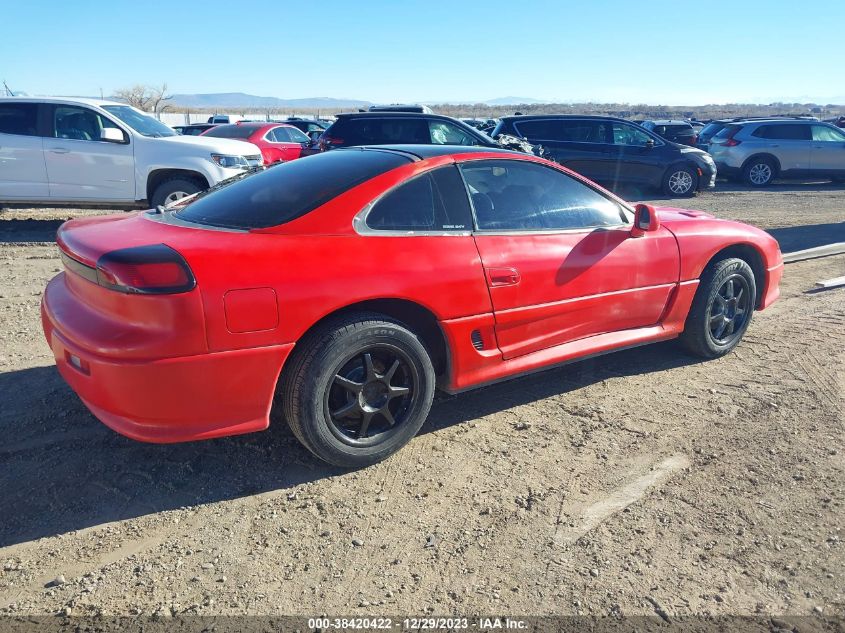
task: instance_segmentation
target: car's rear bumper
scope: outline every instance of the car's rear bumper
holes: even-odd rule
[[[294,344],[289,344],[150,360],[123,360],[99,356],[69,341],[61,332],[61,327],[49,310],[49,298],[46,293],[42,305],[42,325],[61,375],[97,418],[117,432],[139,441],[167,443],[197,440],[257,431],[267,428],[275,387],[281,368]]]

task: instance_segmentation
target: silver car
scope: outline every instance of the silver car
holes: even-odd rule
[[[845,182],[845,131],[822,121],[774,119],[767,120],[743,121],[729,124],[710,140],[709,152],[715,161],[720,176],[742,180],[751,186],[760,187],[768,185],[776,178],[801,178],[812,177],[829,178],[837,182]]]

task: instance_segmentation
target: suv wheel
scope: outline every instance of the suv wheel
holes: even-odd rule
[[[776,168],[773,161],[768,158],[762,157],[753,159],[746,164],[743,170],[743,178],[746,184],[756,187],[763,187],[771,184],[775,176]]]
[[[699,177],[696,169],[689,166],[674,166],[669,169],[664,177],[662,189],[664,194],[668,196],[681,197],[690,197],[694,195],[698,188],[698,183]]]
[[[185,178],[173,178],[160,183],[154,192],[151,198],[150,203],[153,208],[160,206],[166,206],[192,194],[197,193],[203,189],[196,181]]]

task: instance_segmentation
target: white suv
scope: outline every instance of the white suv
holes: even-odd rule
[[[31,203],[50,205],[88,204],[130,207],[167,205],[262,163],[260,151],[255,145],[237,140],[180,135],[148,114],[122,103],[91,99],[10,97],[0,99],[0,204]]]

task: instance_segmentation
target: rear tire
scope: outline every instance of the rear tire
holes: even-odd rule
[[[736,347],[750,324],[757,297],[757,291],[753,271],[747,262],[738,258],[727,258],[711,264],[702,275],[699,286],[691,306],[680,341],[685,348],[695,355],[710,359],[725,355]]]
[[[164,181],[158,185],[151,198],[150,203],[153,208],[159,206],[165,206],[190,195],[200,192],[203,188],[197,181],[186,178],[173,178]]]
[[[765,157],[751,159],[743,168],[743,181],[747,184],[753,187],[764,187],[770,185],[774,179],[776,174],[776,167],[773,160]]]
[[[698,189],[699,183],[699,178],[696,168],[686,165],[677,165],[669,168],[664,176],[662,187],[663,194],[672,197],[691,197],[695,195]]]
[[[429,413],[435,389],[435,374],[430,357],[420,338],[403,324],[382,314],[361,312],[343,316],[328,322],[298,343],[284,372],[279,391],[282,409],[293,434],[317,457],[333,465],[349,468],[359,468],[379,462],[399,450],[415,436]]]

